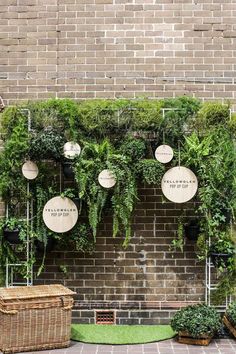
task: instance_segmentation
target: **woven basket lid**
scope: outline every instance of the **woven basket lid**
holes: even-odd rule
[[[48,297],[63,296],[70,296],[76,294],[76,293],[67,288],[62,285],[58,284],[54,284],[52,285],[46,285],[30,286],[26,286],[7,288],[0,288],[0,300],[24,299],[28,299]]]

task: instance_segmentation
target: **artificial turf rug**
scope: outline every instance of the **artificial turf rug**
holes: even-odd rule
[[[77,341],[88,343],[101,344],[138,344],[154,342],[169,339],[175,336],[176,334],[169,325],[112,325],[76,324],[72,324],[71,339]]]

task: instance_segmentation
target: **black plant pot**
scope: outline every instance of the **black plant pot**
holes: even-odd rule
[[[49,239],[48,237],[46,248],[46,252],[51,252],[53,249],[55,245],[55,239],[54,239],[50,237]],[[45,247],[43,242],[38,240],[35,240],[35,246],[37,250],[39,253],[43,253]]]
[[[233,254],[229,253],[215,253],[213,252],[210,254],[211,260],[213,264],[216,268],[222,267],[227,268],[230,264],[230,258],[234,257],[233,256]]]
[[[19,237],[20,230],[16,229],[14,230],[4,229],[3,232],[3,234],[6,240],[11,244],[20,244],[21,242],[20,238]]]
[[[74,172],[72,167],[72,163],[68,161],[69,162],[64,162],[62,163],[63,169],[63,173],[65,177],[69,179],[73,179],[74,177]]]
[[[80,198],[77,197],[72,199],[78,210],[80,210]]]
[[[197,224],[189,224],[184,226],[185,236],[190,240],[195,240],[195,242],[198,238],[200,231],[200,226]]]

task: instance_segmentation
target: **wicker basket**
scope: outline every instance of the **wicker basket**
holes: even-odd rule
[[[73,304],[73,300],[72,295],[75,293],[61,285],[42,285],[40,286],[5,288],[0,288],[0,349],[4,353],[11,353],[25,351],[52,349],[66,347],[70,345],[71,317],[71,311]]]

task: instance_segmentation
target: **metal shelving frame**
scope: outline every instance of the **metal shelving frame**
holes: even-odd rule
[[[25,258],[20,261],[16,263],[9,263],[7,258],[6,267],[6,278],[5,283],[6,287],[23,286],[21,285],[29,286],[33,285],[33,266],[30,262],[30,259],[32,259],[32,243],[30,239],[30,230],[32,230],[33,210],[33,201],[27,198],[26,205],[26,218],[27,230],[26,249],[26,253]],[[20,273],[15,270],[25,266],[27,263],[26,276],[22,281],[19,280],[15,280],[17,273],[18,277]],[[31,117],[29,109],[21,109],[22,113],[27,115],[28,121],[28,132],[32,131],[31,130]],[[30,184],[27,180],[27,196],[29,195],[30,189]],[[9,215],[8,205],[6,207],[6,219]]]
[[[205,269],[205,303],[210,306],[213,305],[212,302],[212,293],[217,287],[217,271],[211,260],[210,256],[206,258]],[[228,307],[232,300],[232,296],[230,295],[225,298],[225,302],[223,304],[215,306],[220,311],[224,311]],[[208,245],[210,246],[210,238],[208,241]],[[214,280],[213,278],[213,271],[214,273]]]

